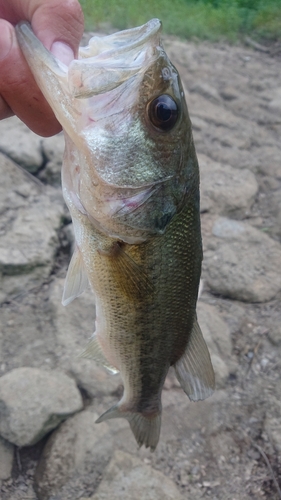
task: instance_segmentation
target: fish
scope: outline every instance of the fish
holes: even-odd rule
[[[138,444],[154,451],[159,441],[162,413],[161,394],[169,368],[173,367],[182,388],[191,401],[203,400],[214,392],[215,378],[209,352],[197,320],[196,309],[202,262],[199,198],[199,169],[193,140],[191,123],[179,74],[168,58],[161,41],[161,22],[154,18],[144,25],[105,36],[92,36],[87,46],[79,49],[79,57],[67,66],[53,56],[36,37],[28,23],[22,21],[16,29],[20,47],[42,92],[64,130],[65,148],[62,171],[62,191],[73,221],[76,247],[67,272],[62,302],[66,306],[90,285],[95,297],[96,313],[94,333],[82,356],[96,360],[113,373],[120,373],[125,387],[120,401],[100,416],[97,423],[116,418],[126,418]]]

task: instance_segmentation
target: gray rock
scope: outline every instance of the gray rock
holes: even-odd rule
[[[268,336],[270,340],[274,346],[281,346],[281,324],[275,324],[271,326],[269,330]]]
[[[42,192],[42,188],[36,179],[3,154],[0,152],[0,171],[1,175],[0,192],[0,203],[1,225],[1,230],[3,230],[2,223],[2,216],[10,209],[19,209],[27,205],[27,200],[31,201],[38,196]]]
[[[198,82],[193,86],[192,86],[190,90],[191,92],[195,92],[208,99],[215,102],[220,102],[221,100],[220,96],[216,88],[205,82]]]
[[[49,138],[44,138],[42,141],[42,147],[44,155],[47,161],[45,168],[41,170],[38,177],[44,182],[56,186],[61,186],[61,171],[63,155],[65,145],[63,133],[59,134]]]
[[[14,447],[12,444],[0,437],[0,482],[1,484],[1,480],[5,480],[11,477],[13,463],[14,451]]]
[[[88,484],[94,485],[100,477],[109,459],[113,452],[114,442],[110,433],[110,429],[107,423],[94,424],[99,415],[89,407],[87,410],[80,413],[69,419],[60,426],[50,437],[44,449],[39,462],[35,477],[35,481],[37,493],[40,500],[46,500],[54,497],[58,500],[63,500],[69,497],[69,492],[71,492],[70,498],[75,498],[77,482],[79,483],[79,491]],[[125,426],[128,422],[123,422],[119,420],[114,428],[115,432],[121,426]]]
[[[48,161],[45,166],[44,169],[39,172],[38,177],[44,184],[49,184],[53,186],[57,187],[61,186],[61,165],[58,163],[54,161]]]
[[[238,90],[231,86],[225,86],[220,92],[221,97],[225,100],[230,101],[231,101],[240,97]]]
[[[188,104],[190,108],[193,108],[193,116],[201,119],[206,121],[214,129],[214,125],[218,127],[225,127],[228,129],[234,130],[241,125],[241,120],[230,111],[223,106],[208,100],[204,97],[194,92],[190,94],[190,96]],[[221,136],[221,128],[220,131]]]
[[[281,289],[281,271],[280,267],[281,257],[281,246],[267,235],[246,223],[240,222],[225,218],[219,218],[213,223],[212,234],[206,235],[203,268],[207,283],[213,291],[224,296],[247,302],[263,302],[274,298]]]
[[[65,367],[70,375],[76,380],[78,387],[84,390],[90,398],[98,397],[104,395],[109,395],[116,392],[123,384],[120,374],[113,375],[107,371],[104,367],[96,364],[95,361],[81,358],[74,358],[69,360]]]
[[[48,161],[52,161],[57,163],[57,164],[61,166],[64,152],[65,145],[64,136],[62,132],[52,137],[42,139],[42,149]]]
[[[234,218],[244,218],[249,211],[254,201],[258,191],[258,184],[254,175],[249,169],[236,169],[228,165],[223,165],[216,162],[204,155],[199,155],[200,174],[201,182],[200,186],[201,196],[201,211],[206,211],[223,215],[230,216]]]
[[[228,326],[222,318],[215,307],[201,302],[199,302],[197,308],[198,321],[209,349],[216,377],[216,388],[221,388],[225,387],[228,378],[230,374],[236,372],[237,364],[232,357],[232,347],[230,333]]]
[[[37,442],[46,434],[51,430],[58,426],[60,422],[72,414],[82,409],[83,403],[79,392],[73,380],[64,374],[56,371],[50,372],[32,368],[25,367],[12,370],[0,378],[0,435],[9,441],[19,446],[24,446],[31,445]]]
[[[0,301],[5,299],[7,295],[19,293],[23,290],[33,287],[48,276],[53,265],[53,260],[59,246],[59,242],[57,232],[61,225],[61,220],[64,213],[64,207],[61,194],[51,188],[46,189],[42,186],[29,174],[21,169],[4,155],[0,155],[0,173],[2,180],[0,188],[0,212],[1,216],[0,231],[1,235],[0,248],[0,276],[2,276],[0,288]],[[20,275],[22,279],[18,280]]]
[[[95,308],[95,299],[94,295],[90,289],[86,290],[83,294],[66,307],[62,306],[61,302],[64,283],[65,279],[55,279],[51,286],[49,303],[57,348],[56,353],[60,360],[60,367],[74,378],[78,386],[85,391],[91,398],[105,394],[109,394],[115,391],[122,382],[119,375],[113,376],[104,368],[100,365],[98,365],[92,360],[84,359],[79,356],[85,349],[94,330]]]
[[[127,453],[116,450],[105,472],[101,483],[96,494],[90,499],[93,500],[129,500],[136,499],[141,500],[184,500],[173,481],[159,471],[155,470],[138,459]]]
[[[268,105],[269,109],[274,112],[279,114],[281,110],[281,88],[279,87],[275,89],[271,89],[271,95],[272,97]]]
[[[275,145],[273,146],[266,146],[259,148],[257,158],[254,157],[254,166],[256,170],[264,175],[272,177],[281,180],[280,158],[281,152],[280,148]]]
[[[265,424],[265,430],[271,441],[278,455],[280,456],[281,452],[281,428],[280,417],[278,418],[270,417],[266,417]]]
[[[16,117],[10,117],[12,118],[0,121],[0,151],[30,172],[34,173],[38,171],[43,163],[42,146],[42,138],[34,133],[22,122]]]

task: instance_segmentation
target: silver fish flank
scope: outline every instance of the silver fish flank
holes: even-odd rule
[[[33,33],[28,23],[20,23],[17,28],[17,35],[22,50],[39,86],[63,128],[65,136],[65,150],[62,174],[63,195],[71,214],[75,232],[76,248],[68,269],[62,302],[66,306],[90,284],[95,295],[96,311],[95,331],[84,355],[101,363],[113,372],[121,372],[125,390],[120,401],[101,416],[96,422],[122,417],[127,419],[138,444],[155,449],[159,440],[161,421],[161,393],[168,370],[172,365],[183,389],[192,401],[206,399],[214,390],[214,374],[208,350],[196,318],[196,306],[201,269],[202,253],[199,206],[199,174],[190,121],[178,72],[168,59],[160,40],[161,23],[157,18],[142,26],[103,37],[92,37],[88,46],[80,49],[79,57],[67,67],[48,52]]]

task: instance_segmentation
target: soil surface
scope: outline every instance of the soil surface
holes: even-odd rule
[[[88,291],[65,309],[61,305],[63,284],[72,249],[73,238],[70,219],[62,200],[59,182],[63,137],[42,139],[23,129],[15,119],[2,122],[0,145],[1,161],[4,173],[2,190],[0,268],[3,273],[0,288],[0,385],[2,376],[22,366],[63,372],[75,380],[83,398],[84,409],[72,416],[34,445],[20,447],[11,445],[6,433],[0,429],[4,444],[0,450],[0,496],[2,500],[57,500],[127,498],[174,498],[194,500],[205,498],[220,500],[281,499],[281,473],[281,304],[281,58],[254,49],[223,44],[189,43],[168,37],[164,41],[166,51],[180,73],[185,89],[201,171],[201,190],[202,232],[205,256],[202,278],[203,288],[198,307],[198,316],[212,356],[217,378],[217,391],[208,401],[190,403],[171,372],[168,376],[163,393],[163,421],[159,445],[154,453],[137,448],[126,421],[116,420],[95,426],[94,419],[119,399],[122,392],[121,381],[90,361],[77,358],[92,332],[95,314],[93,295]],[[33,173],[17,171],[14,161]],[[119,496],[112,496],[117,483],[122,486]]]

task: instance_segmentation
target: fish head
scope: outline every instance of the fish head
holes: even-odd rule
[[[154,19],[142,26],[103,37],[93,36],[87,46],[80,49],[79,58],[66,66],[49,53],[37,39],[26,23],[20,25],[17,32],[20,44],[41,89],[63,127],[66,138],[66,150],[63,171],[63,190],[67,203],[84,213],[100,231],[129,243],[138,243],[156,235],[162,234],[174,216],[180,211],[186,196],[198,183],[198,170],[196,156],[193,152],[191,126],[179,74],[166,55],[160,40],[161,23],[158,19]]]

